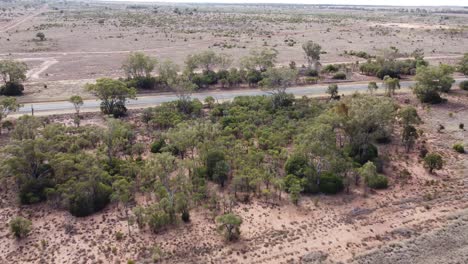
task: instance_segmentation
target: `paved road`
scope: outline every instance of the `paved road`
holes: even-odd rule
[[[66,101],[59,101],[55,102],[37,103],[32,104],[28,103],[23,105],[18,112],[18,114],[26,114],[31,113],[31,108],[33,108],[35,113],[49,114],[60,113],[74,113],[74,109],[72,104]],[[268,93],[259,89],[245,89],[247,90],[223,91],[213,91],[197,93],[192,94],[192,98],[196,98],[203,101],[206,97],[211,96],[220,101],[226,100],[230,100],[238,96],[268,95]],[[162,95],[146,96],[142,96],[128,102],[128,108],[135,109],[158,105],[162,103],[177,100],[177,97],[173,94],[160,94]],[[296,96],[319,96],[324,95],[328,85],[316,85],[312,86],[293,87],[288,88],[287,92],[295,95]],[[353,84],[339,84],[339,90],[340,94],[344,93],[345,94],[357,91],[367,91],[367,83]],[[81,110],[85,112],[95,111],[99,109],[100,101],[96,100],[85,100]],[[401,83],[402,90],[406,90],[416,82],[412,81],[406,81]],[[456,79],[457,83],[466,79]],[[378,83],[378,84],[382,91],[382,83]]]

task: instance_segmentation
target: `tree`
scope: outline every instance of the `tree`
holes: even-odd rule
[[[287,67],[282,67],[280,68],[268,68],[264,74],[264,78],[261,82],[262,89],[269,91],[273,95],[274,99],[275,107],[288,106],[286,90],[287,88],[296,82],[298,74],[297,70],[294,70]]]
[[[133,201],[134,197],[133,189],[133,185],[124,178],[119,179],[113,182],[112,187],[113,191],[111,195],[111,200],[121,203],[124,207],[125,216],[127,220],[128,233],[131,234],[130,227],[130,220],[128,214],[128,210],[129,204]]]
[[[16,112],[21,106],[17,101],[15,98],[7,97],[6,98],[0,99],[0,125],[4,119],[12,112]],[[0,130],[0,135],[1,133],[1,128]]]
[[[209,96],[204,99],[204,103],[206,104],[209,109],[210,107],[210,109],[214,107],[215,103],[216,102],[214,97],[210,96]]]
[[[378,86],[376,82],[369,82],[368,86],[368,90],[370,94],[374,94],[375,90],[376,92],[378,88]]]
[[[302,186],[301,182],[298,178],[294,178],[290,184],[289,185],[288,191],[290,195],[290,199],[291,201],[294,205],[298,205],[300,194],[304,189]]]
[[[318,44],[312,41],[308,41],[302,45],[302,47],[305,53],[305,56],[308,62],[309,66],[309,68],[314,68],[312,69],[318,70],[318,63],[320,59],[321,50],[321,46]]]
[[[437,153],[429,153],[431,154],[427,154],[425,158],[424,156],[424,166],[429,169],[430,174],[431,173],[435,170],[439,170],[443,168],[443,159],[441,155]]]
[[[27,219],[20,216],[18,216],[14,218],[9,222],[11,233],[17,238],[23,238],[27,236],[30,233],[32,224],[30,220]]]
[[[176,94],[178,98],[178,104],[177,104],[182,113],[186,114],[190,114],[191,112],[191,96],[193,92],[196,88],[196,85],[189,80],[187,76],[179,76],[172,84],[171,82],[169,86],[173,89]]]
[[[392,97],[394,94],[396,89],[400,89],[400,83],[398,78],[392,78],[388,75],[384,77],[383,81],[386,93],[387,96]]]
[[[346,121],[344,123],[344,129],[350,140],[350,144],[358,148],[366,147],[373,140],[378,136],[386,133],[390,126],[395,114],[395,105],[391,99],[387,98],[381,98],[365,95],[358,95],[348,99],[344,102],[346,111],[344,113]]]
[[[208,50],[197,54],[189,55],[185,61],[186,65],[186,69],[187,73],[193,73],[194,69],[200,68],[206,72],[210,72],[216,67],[220,67],[218,68],[224,69],[228,68],[232,62],[232,59],[228,55],[224,54],[216,54],[213,50]]]
[[[136,92],[135,88],[129,88],[126,84],[121,81],[107,78],[101,78],[96,81],[96,84],[86,84],[85,89],[97,97],[101,100],[101,109],[102,113],[116,117],[120,117],[126,114],[127,109],[125,105],[128,99],[132,99],[136,98]]]
[[[330,99],[334,99],[338,98],[338,85],[336,84],[330,84],[327,89],[326,93],[330,95]]]
[[[403,126],[407,126],[421,123],[421,119],[418,114],[416,109],[415,108],[411,106],[408,106],[403,108],[398,112],[398,116],[400,120],[400,122]]]
[[[405,107],[400,110],[398,114],[399,120],[400,118],[400,123],[403,127],[402,136],[402,142],[404,143],[407,153],[411,149],[415,142],[418,137],[417,129],[413,126],[422,122],[416,110],[414,107],[408,106],[410,107]]]
[[[42,32],[38,32],[36,35],[37,39],[38,37],[40,41],[44,41],[45,39],[45,34]]]
[[[170,174],[175,171],[177,167],[176,158],[166,151],[162,153],[158,153],[151,156],[148,160],[144,170],[144,177],[146,177],[145,181],[150,185],[156,181],[160,181],[163,186],[172,198],[174,193],[172,187],[170,183]]]
[[[74,108],[75,108],[76,116],[79,116],[81,106],[82,106],[84,102],[83,101],[82,97],[78,95],[74,95],[69,98],[69,102],[73,104]]]
[[[137,78],[149,77],[154,68],[157,63],[157,60],[148,56],[143,53],[139,52],[135,52],[129,54],[127,58],[123,63],[122,68],[125,72],[128,78],[134,79]]]
[[[179,66],[172,61],[170,60],[166,60],[159,64],[158,70],[159,76],[161,80],[162,81],[167,85],[168,85],[175,82],[176,81],[178,77],[178,73],[180,69]]]
[[[242,218],[239,216],[235,214],[231,213],[227,213],[216,217],[216,221],[218,224],[218,229],[224,233],[226,240],[231,241],[238,239],[240,235],[240,227],[242,223]]]
[[[127,153],[131,151],[131,148],[134,144],[134,138],[135,136],[132,129],[129,124],[116,119],[109,118],[107,122],[107,128],[102,135],[102,139],[104,147],[104,150],[107,156],[108,160],[108,165],[113,167],[113,162],[120,153]]]
[[[52,171],[49,162],[49,150],[50,144],[40,137],[39,139],[26,139],[15,142],[15,144],[8,145],[3,151],[6,156],[6,158],[1,161],[1,168],[0,172],[5,176],[9,177],[12,176],[15,178],[19,191],[19,197],[22,204],[30,204],[39,202],[45,199],[44,189],[49,185],[50,177]]]
[[[26,80],[26,73],[28,69],[27,65],[23,62],[19,62],[11,60],[0,60],[0,75],[5,85],[9,83],[15,83],[20,84],[22,80],[23,81]]]
[[[468,53],[465,53],[463,57],[459,63],[458,66],[458,71],[465,75],[466,76],[468,76]]]
[[[241,60],[241,67],[250,70],[255,70],[264,71],[274,66],[276,62],[278,54],[277,50],[270,48],[266,48],[259,50],[257,49],[251,50],[249,56],[243,57]]]
[[[417,72],[415,78],[417,82],[413,88],[413,92],[418,98],[421,102],[426,103],[440,103],[442,100],[439,93],[443,92],[446,93],[450,91],[452,85],[455,81],[450,75],[454,72],[453,68],[447,65],[439,65],[441,66],[434,67],[422,66],[417,68]]]
[[[96,156],[86,153],[61,153],[55,154],[51,151],[49,157],[50,166],[53,173],[53,182],[45,191],[49,202],[56,202],[61,206],[65,208],[73,215],[79,217],[87,216],[104,208],[110,201],[110,197],[112,192],[112,188],[109,184],[110,177],[109,173],[102,168],[102,164],[97,160]]]

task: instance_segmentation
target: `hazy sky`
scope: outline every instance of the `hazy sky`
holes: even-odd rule
[[[216,3],[290,3],[313,4],[331,4],[364,5],[384,5],[425,6],[445,6],[449,5],[464,6],[468,6],[468,0],[252,0],[194,0],[133,0],[136,2],[193,2]],[[133,1],[131,0],[119,0],[122,1]]]

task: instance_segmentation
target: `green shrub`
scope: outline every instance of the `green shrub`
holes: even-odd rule
[[[318,77],[309,77],[305,78],[305,83],[308,84],[317,84],[318,80],[319,80]]]
[[[305,69],[304,75],[310,77],[316,77],[318,76],[318,72],[314,69],[310,69],[310,68],[306,70]]]
[[[160,80],[155,77],[140,77],[129,80],[127,83],[127,86],[136,88],[140,90],[153,90],[157,88],[158,84],[161,85],[161,84]]]
[[[343,190],[344,187],[342,178],[341,177],[331,173],[325,173],[320,176],[320,181],[319,188],[320,192],[328,194],[335,194]]]
[[[35,179],[21,179],[19,182],[19,196],[21,204],[32,204],[40,202],[46,199],[45,189],[51,186],[50,180],[47,178],[39,178]],[[45,167],[45,165],[41,165],[41,167]]]
[[[153,153],[160,153],[162,152],[162,148],[166,146],[166,144],[164,138],[160,138],[160,139],[152,143],[150,152],[151,151]]]
[[[110,195],[112,192],[112,188],[104,183],[97,183],[94,187],[92,182],[81,182],[74,185],[75,191],[69,198],[69,210],[72,215],[80,217],[87,216],[104,208],[110,201]]]
[[[367,180],[367,186],[374,189],[384,189],[388,187],[388,180],[386,176],[379,174],[377,174],[377,175],[373,177],[369,177]]]
[[[123,239],[124,235],[122,232],[119,231],[115,233],[115,237],[117,241],[121,241]]]
[[[459,143],[457,143],[453,145],[453,148],[456,152],[461,153],[465,153],[465,150],[463,144]]]
[[[22,95],[24,90],[24,86],[21,84],[13,82],[7,82],[5,85],[0,87],[0,95],[11,96],[18,96]]]
[[[346,74],[342,72],[337,72],[339,73],[334,74],[332,78],[332,79],[345,80],[346,78]]]
[[[27,219],[20,216],[18,216],[14,218],[9,222],[11,233],[17,238],[21,238],[25,237],[30,233],[32,224],[30,220]]]
[[[431,173],[435,170],[439,170],[442,169],[443,165],[443,159],[441,155],[436,153],[429,153],[431,154],[427,154],[424,158],[424,166],[429,169],[430,174]]]
[[[325,66],[322,70],[322,72],[331,73],[337,72],[339,69],[339,67],[337,65],[329,64]]]
[[[468,91],[468,81],[461,81],[459,85],[460,89]]]
[[[285,164],[285,171],[287,175],[291,174],[296,176],[300,178],[304,177],[306,173],[306,170],[310,168],[307,158],[303,155],[297,154],[292,154],[288,159]]]
[[[353,145],[347,145],[345,148],[345,153],[350,157],[356,162],[362,165],[364,165],[366,162],[371,161],[377,158],[378,156],[378,151],[377,147],[372,144],[369,143],[361,146]]]

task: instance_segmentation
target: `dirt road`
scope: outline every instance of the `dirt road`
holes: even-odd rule
[[[8,24],[3,26],[4,27],[0,27],[0,33],[3,33],[8,31],[9,30],[13,29],[23,23],[31,19],[36,16],[40,15],[42,13],[47,10],[48,6],[46,3],[45,5],[38,10],[29,15],[22,17],[16,20],[10,21],[12,22]]]

